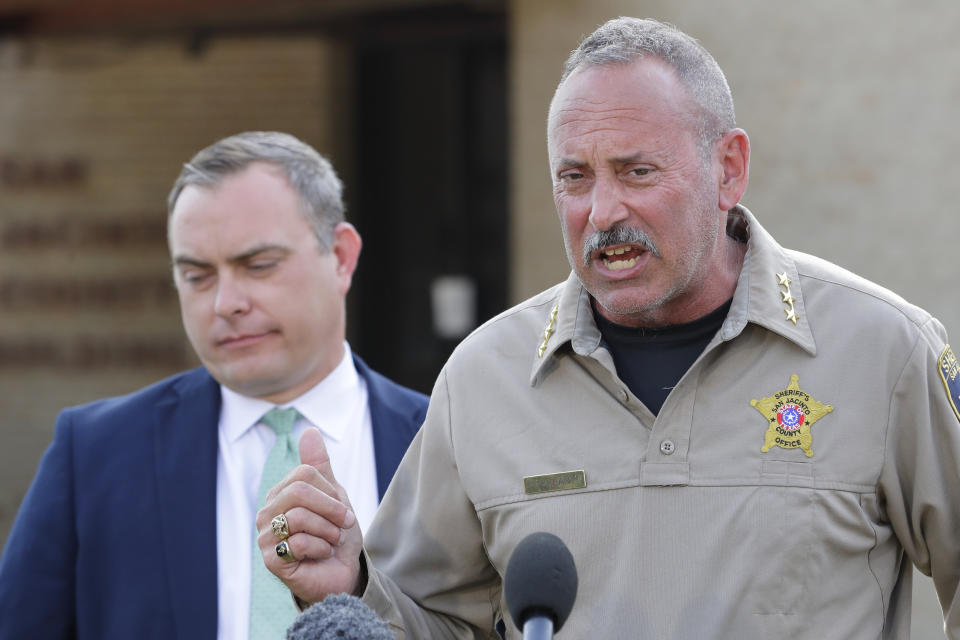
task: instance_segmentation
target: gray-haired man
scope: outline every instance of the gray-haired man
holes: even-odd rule
[[[603,25],[572,53],[549,110],[548,147],[555,199],[572,272],[568,280],[491,320],[459,345],[437,380],[426,421],[393,482],[361,553],[361,536],[342,519],[347,503],[332,499],[322,503],[323,524],[289,539],[295,563],[277,558],[266,524],[272,516],[303,504],[295,479],[314,483],[316,493],[334,495],[329,467],[301,468],[273,490],[258,518],[265,562],[302,600],[317,600],[329,591],[355,590],[405,638],[486,638],[506,611],[501,581],[512,550],[529,533],[544,529],[567,542],[580,576],[577,601],[559,636],[570,638],[900,639],[909,636],[911,563],[933,576],[951,638],[960,638],[960,372],[941,323],[894,294],[824,261],[782,248],[739,201],[747,186],[750,149],[747,134],[735,126],[733,104],[724,76],[711,56],[691,38],[659,22],[622,18]]]

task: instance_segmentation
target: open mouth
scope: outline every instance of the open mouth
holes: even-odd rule
[[[599,257],[605,268],[614,271],[626,270],[636,266],[638,259],[643,252],[643,250],[635,246],[618,246],[620,247],[608,248],[601,251]]]

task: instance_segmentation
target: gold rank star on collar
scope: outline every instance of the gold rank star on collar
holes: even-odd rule
[[[549,319],[544,331],[542,341],[538,349],[538,358],[542,358],[546,351],[549,340],[555,330],[557,317],[559,309],[559,303],[552,308]]]
[[[780,294],[786,307],[784,311],[786,315],[786,320],[791,322],[796,326],[799,319],[794,306],[795,299],[792,295],[790,287],[791,281],[788,276],[786,270],[782,273],[776,273],[778,285],[784,287]]]

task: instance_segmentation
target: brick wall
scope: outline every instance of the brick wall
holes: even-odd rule
[[[336,132],[344,130],[337,51],[317,38],[217,38],[192,48],[186,38],[136,41],[120,38],[0,40],[0,443],[0,545],[4,542],[16,510],[51,435],[56,413],[64,406],[131,391],[195,363],[182,331],[165,242],[166,195],[183,162],[199,149],[223,136],[248,129],[279,129],[295,134],[338,161]]]

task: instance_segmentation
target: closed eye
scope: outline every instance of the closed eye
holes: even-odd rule
[[[181,272],[181,279],[185,282],[193,286],[197,286],[201,285],[212,277],[211,272],[203,270],[188,270]]]
[[[264,271],[268,270],[277,266],[278,262],[276,261],[256,261],[247,264],[247,268],[252,271]]]

